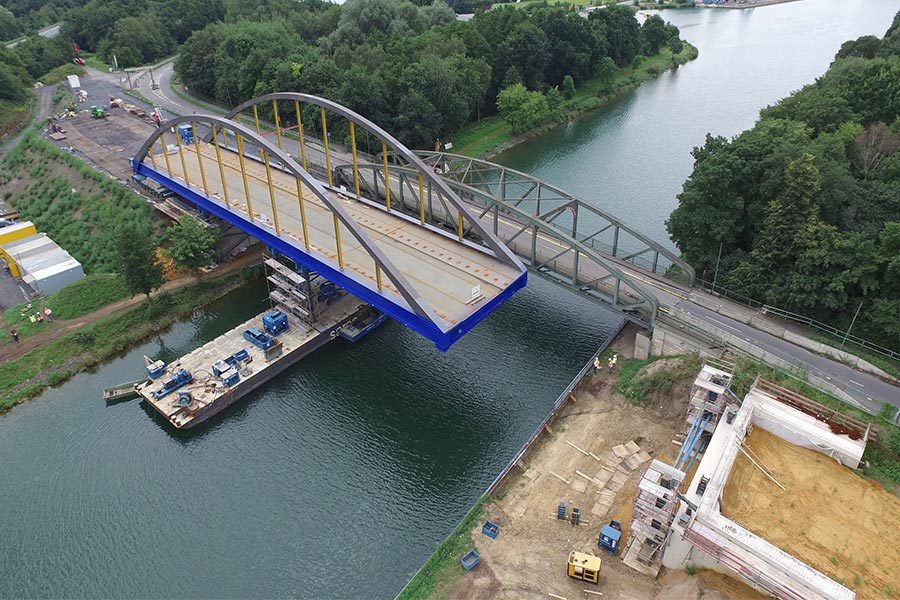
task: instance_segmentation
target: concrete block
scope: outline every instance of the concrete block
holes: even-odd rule
[[[755,328],[779,337],[783,337],[786,331],[785,328],[763,317],[755,317],[750,319],[749,324]]]
[[[635,335],[634,348],[634,356],[636,359],[643,360],[649,358],[651,351],[651,339],[644,330],[638,330]]]

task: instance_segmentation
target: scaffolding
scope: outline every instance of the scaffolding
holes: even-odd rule
[[[269,297],[273,307],[278,307],[285,312],[293,315],[308,325],[312,325],[316,320],[317,316],[309,278],[304,276],[270,256],[265,256],[264,261]]]
[[[624,554],[623,562],[637,571],[656,577],[661,566],[662,551],[666,544],[678,505],[678,492],[685,478],[685,473],[654,459],[642,476],[635,495],[632,519],[629,529],[629,535]]]
[[[710,359],[701,369],[694,381],[686,417],[685,432],[680,442],[681,447],[673,464],[676,469],[689,472],[694,462],[704,450],[723,413],[732,402],[737,400],[730,388],[734,364],[720,359]],[[730,419],[736,413],[736,409],[729,409]]]
[[[695,379],[692,387],[691,396],[686,418],[686,430],[709,415],[711,416],[703,430],[710,434],[714,431],[719,419],[727,405],[733,402],[737,404],[737,400],[729,388],[733,377],[734,363],[720,359],[709,359],[703,366]]]

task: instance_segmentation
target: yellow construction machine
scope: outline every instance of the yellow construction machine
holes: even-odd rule
[[[569,577],[595,584],[599,583],[599,576],[601,568],[601,558],[575,551],[571,551],[568,557],[567,573]]]

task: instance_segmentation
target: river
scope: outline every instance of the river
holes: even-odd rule
[[[642,232],[674,249],[663,224],[677,204],[676,196],[693,168],[692,148],[704,144],[706,133],[731,137],[754,125],[760,110],[823,75],[842,42],[865,35],[883,36],[900,5],[896,0],[803,0],[749,9],[685,9],[643,13],[658,14],[681,29],[681,37],[698,48],[700,57],[615,100],[605,107],[495,157],[494,161],[546,180],[588,202],[604,208]]]
[[[264,288],[247,286],[95,372],[83,374],[0,417],[0,507],[0,597],[217,597],[390,598],[423,562],[536,427],[563,388],[617,321],[617,317],[533,275],[529,286],[445,354],[397,323],[388,323],[356,345],[336,341],[196,431],[175,433],[135,400],[107,407],[100,398],[102,388],[143,375],[143,354],[173,359],[263,309]],[[610,208],[656,237],[692,162],[688,153],[708,131],[731,136],[752,123],[759,108],[820,75],[843,40],[868,33],[883,34],[897,3],[868,0],[807,0],[746,11],[671,11],[665,13],[700,50],[700,59],[641,87],[607,107],[501,157],[502,162],[525,169]]]

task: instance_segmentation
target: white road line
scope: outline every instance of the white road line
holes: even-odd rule
[[[714,318],[710,317],[706,317],[707,320],[712,321],[721,325],[722,326],[732,330],[740,333],[741,331],[737,328],[730,325]]]
[[[864,384],[862,384],[853,380],[849,380],[849,382],[858,386],[862,388],[865,387]]]

